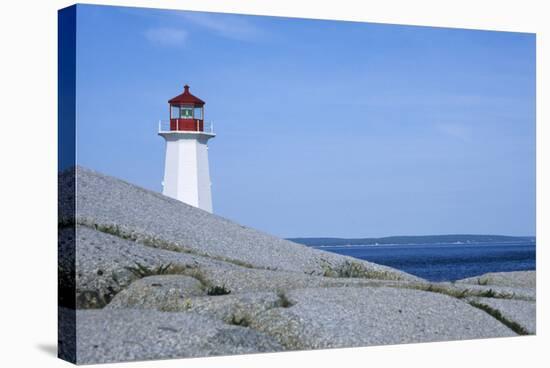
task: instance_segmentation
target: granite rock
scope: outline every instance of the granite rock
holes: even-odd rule
[[[177,311],[179,306],[184,304],[185,300],[192,296],[206,295],[206,291],[202,283],[195,278],[189,276],[177,275],[157,275],[143,278],[134,282],[127,288],[116,295],[109,305],[111,309],[129,307],[143,309],[156,309],[162,311]]]
[[[159,248],[165,248],[191,254],[199,255],[239,265],[275,270],[282,270],[321,275],[329,273],[335,274],[349,269],[348,265],[353,265],[354,271],[360,271],[361,277],[408,280],[419,280],[412,275],[381,265],[314,249],[273,236],[239,224],[154,192],[136,186],[118,179],[78,166],[61,174],[58,179],[61,188],[68,187],[76,172],[77,184],[76,222]],[[74,218],[72,202],[62,202],[60,204],[60,221],[69,222]]]
[[[497,311],[500,313],[500,317],[506,320],[506,321],[514,323],[518,325],[524,330],[526,334],[536,334],[536,303],[532,301],[488,298],[474,298],[473,300],[477,305],[481,305],[490,308],[490,310]]]
[[[124,361],[222,355],[279,351],[283,349],[273,338],[251,329],[226,324],[220,321],[192,313],[171,313],[137,309],[131,310],[83,310],[77,311],[77,340],[77,364],[102,363]]]
[[[288,349],[311,349],[376,345],[511,336],[516,336],[514,332],[486,313],[469,305],[465,302],[445,295],[409,289],[360,287],[346,287],[342,288],[317,288],[288,291],[287,297],[293,306],[286,308],[275,308],[267,311],[251,321],[250,326],[275,338]]]
[[[60,326],[68,331],[61,336],[60,351],[70,358],[76,349],[77,363],[99,363],[117,361],[217,355],[289,350],[346,347],[509,336],[524,332],[535,333],[535,272],[491,274],[452,283],[432,283],[388,267],[310,248],[260,232],[161,195],[78,166],[59,176],[60,191],[66,190],[70,194],[61,196],[59,258],[61,295],[76,299],[77,311],[60,308]],[[71,178],[77,174],[76,205]],[[76,218],[70,213],[76,209]]]
[[[181,268],[189,267],[210,268],[221,270],[236,268],[234,265],[204,257],[183,253],[154,248],[83,226],[76,226],[76,242],[69,238],[75,235],[71,228],[60,229],[59,254],[59,263],[62,273],[70,273],[71,267],[76,267],[76,308],[99,308],[105,305],[119,292],[125,288],[137,278],[128,268],[135,268],[139,264],[151,269],[169,265]],[[76,249],[75,265],[71,265],[71,249],[74,245]]]
[[[178,303],[164,303],[162,299],[156,299],[155,309],[194,313],[231,324],[242,325],[273,337],[287,349],[308,349],[374,345],[509,336],[516,336],[514,332],[490,315],[466,302],[443,294],[410,289],[362,286],[347,286],[349,287],[312,288],[273,292],[252,292],[219,296],[191,296]],[[120,303],[117,296],[107,308],[135,308],[135,303]]]
[[[456,281],[456,283],[462,283],[480,285],[491,285],[518,288],[529,288],[536,289],[536,271],[517,271],[515,272],[509,272],[489,273],[479,276],[464,279]]]

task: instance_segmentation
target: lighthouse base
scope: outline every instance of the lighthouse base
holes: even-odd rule
[[[214,137],[214,134],[199,132],[163,132],[158,134],[165,138],[166,144],[165,171],[163,185],[163,194],[204,210],[212,213],[213,210],[212,205],[211,186],[208,157],[208,148],[207,143],[210,138]]]

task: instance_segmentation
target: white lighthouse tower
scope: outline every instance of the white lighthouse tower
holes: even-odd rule
[[[163,186],[163,194],[212,213],[211,183],[210,179],[207,141],[215,136],[211,127],[204,124],[204,108],[205,102],[189,92],[189,86],[185,84],[183,93],[169,100],[170,110],[170,120],[166,122],[160,121],[158,134],[164,138],[166,142],[165,166]]]

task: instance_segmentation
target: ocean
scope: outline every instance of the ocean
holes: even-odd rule
[[[335,245],[311,246],[315,248],[349,256],[389,266],[409,273],[431,281],[451,281],[481,275],[488,272],[500,272],[530,270],[535,270],[536,264],[536,243],[532,241],[519,241],[515,242],[454,244],[407,244],[385,245]]]

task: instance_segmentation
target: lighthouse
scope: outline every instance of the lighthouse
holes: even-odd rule
[[[163,194],[212,213],[211,186],[208,155],[208,140],[215,137],[211,124],[206,124],[204,118],[204,108],[205,102],[189,92],[189,86],[185,84],[183,93],[169,100],[169,121],[159,121],[159,129],[158,134],[164,138],[166,142],[165,162],[163,186]]]

